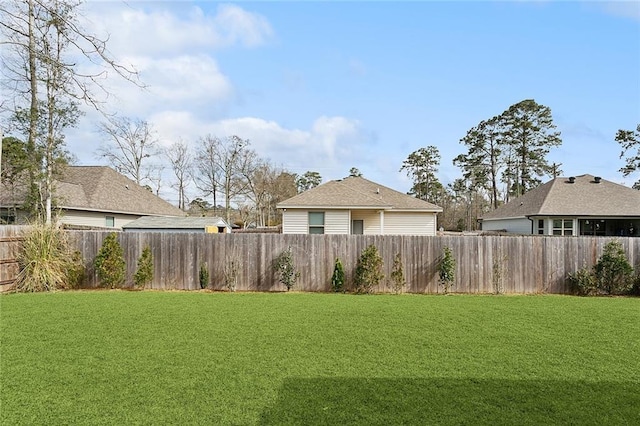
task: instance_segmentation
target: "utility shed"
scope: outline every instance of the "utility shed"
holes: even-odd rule
[[[123,231],[128,232],[161,232],[184,233],[231,233],[231,226],[228,225],[225,220],[219,217],[170,217],[149,216],[138,219],[123,226]]]

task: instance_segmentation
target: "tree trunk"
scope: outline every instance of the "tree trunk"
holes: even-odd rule
[[[37,87],[36,51],[34,30],[35,32],[34,0],[28,0],[28,12],[29,16],[28,33],[28,59],[30,86],[30,103],[29,126],[27,145],[27,154],[29,161],[29,165],[28,169],[29,173],[29,196],[33,202],[35,194],[36,172],[39,169],[36,152],[36,143],[38,116]]]

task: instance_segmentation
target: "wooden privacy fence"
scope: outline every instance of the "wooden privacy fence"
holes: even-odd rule
[[[146,288],[191,290],[200,289],[199,272],[201,265],[206,265],[210,275],[210,288],[223,291],[225,271],[235,259],[238,265],[236,291],[283,291],[284,287],[274,276],[273,261],[283,251],[291,247],[295,266],[300,275],[295,290],[323,292],[330,291],[335,259],[339,257],[345,268],[347,288],[351,286],[358,259],[365,248],[373,243],[383,257],[385,277],[390,277],[396,252],[401,254],[407,284],[404,291],[414,293],[438,293],[443,291],[438,282],[438,265],[445,247],[450,247],[457,264],[453,293],[567,293],[569,289],[566,280],[567,274],[595,263],[607,242],[616,239],[620,241],[631,264],[640,272],[640,238],[521,236],[440,236],[432,237],[410,236],[326,235],[241,234],[157,233],[118,233],[127,266],[127,285],[132,285],[138,259],[146,245],[150,247],[154,260],[154,279]],[[85,287],[98,287],[99,283],[92,264],[108,232],[86,231],[69,231],[71,242],[81,254],[87,268]],[[21,234],[25,227],[0,226],[0,282],[7,284],[12,282],[19,271],[15,260]],[[388,291],[387,278],[384,284],[372,290],[380,292]]]
[[[385,277],[390,277],[396,252],[401,254],[407,284],[404,291],[414,293],[438,293],[443,291],[438,283],[438,265],[445,247],[450,247],[457,263],[455,283],[451,291],[461,293],[567,293],[569,289],[566,280],[567,274],[596,262],[606,243],[616,238],[594,237],[494,236],[440,236],[432,237],[410,236],[323,235],[155,233],[118,233],[119,240],[123,247],[127,268],[128,284],[132,283],[137,264],[137,260],[146,245],[150,247],[154,260],[154,280],[147,288],[192,290],[199,289],[199,268],[205,264],[210,274],[210,288],[224,290],[224,273],[233,260],[237,261],[237,291],[284,291],[284,286],[278,282],[273,272],[273,261],[284,250],[291,246],[295,266],[300,275],[295,290],[321,292],[330,291],[335,259],[339,257],[345,268],[347,288],[350,288],[359,256],[368,245],[375,245],[383,258]],[[97,287],[99,283],[91,265],[107,233],[92,231],[70,231],[72,239],[85,260],[88,270],[85,287]],[[632,266],[640,271],[640,238],[619,238]],[[386,279],[385,283],[373,291],[388,291]]]
[[[17,260],[17,256],[22,233],[23,227],[19,226],[13,226],[5,225],[0,227],[0,292],[8,289],[12,286],[19,271],[19,266]]]

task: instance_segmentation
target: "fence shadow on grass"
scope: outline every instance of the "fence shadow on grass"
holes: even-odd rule
[[[284,381],[275,404],[262,413],[259,425],[332,425],[345,424],[380,425],[409,424],[616,424],[640,424],[640,394],[637,383],[593,383],[581,381],[473,379],[435,378],[431,379],[301,378],[289,378]]]

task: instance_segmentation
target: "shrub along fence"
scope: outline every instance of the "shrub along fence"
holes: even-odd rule
[[[237,291],[285,291],[274,273],[273,261],[286,249],[291,248],[294,266],[300,275],[293,290],[325,292],[331,291],[331,279],[337,257],[344,266],[346,289],[351,290],[358,259],[365,248],[374,244],[383,258],[385,278],[380,286],[373,288],[374,292],[392,292],[391,274],[396,254],[400,253],[406,282],[405,293],[443,293],[438,281],[438,269],[445,247],[449,247],[456,262],[455,280],[450,292],[460,293],[569,293],[567,274],[595,264],[606,243],[615,239],[620,241],[629,260],[636,270],[640,271],[640,238],[521,236],[440,236],[432,237],[410,236],[335,235],[232,234],[166,233],[127,233],[116,234],[123,248],[127,271],[126,286],[132,287],[138,259],[146,246],[150,247],[153,258],[153,279],[145,288],[189,290],[200,289],[200,269],[209,270],[209,289],[225,290],[225,274],[229,274],[234,261],[236,278],[235,283]],[[92,264],[108,232],[90,231],[69,231],[71,241],[83,257],[87,270],[83,286],[91,288],[100,286]],[[15,258],[15,243],[19,227],[0,226],[0,240],[11,244],[11,248],[0,252],[0,265]],[[14,263],[4,271],[3,280],[12,279],[17,271]]]
[[[200,288],[200,268],[205,267],[209,272],[209,289],[225,290],[225,275],[234,260],[237,267],[236,291],[281,291],[286,290],[274,274],[273,261],[286,249],[291,248],[295,268],[300,274],[294,290],[323,292],[331,290],[331,279],[336,258],[340,259],[344,266],[347,289],[351,289],[358,259],[365,248],[371,244],[377,247],[384,261],[384,283],[372,290],[378,292],[391,291],[390,279],[395,256],[399,252],[403,263],[406,282],[405,292],[418,293],[440,293],[444,290],[438,284],[438,267],[445,247],[449,247],[456,262],[455,282],[450,291],[457,293],[569,293],[567,274],[595,264],[605,244],[615,238],[593,237],[495,236],[439,236],[433,237],[409,236],[321,235],[158,233],[119,233],[118,238],[123,248],[127,269],[127,284],[132,285],[137,262],[145,246],[149,246],[153,256],[154,278],[147,288],[196,290]],[[88,270],[85,286],[96,288],[99,284],[92,264],[107,232],[71,231],[72,239],[85,260]],[[640,271],[640,238],[618,238],[633,266]]]

